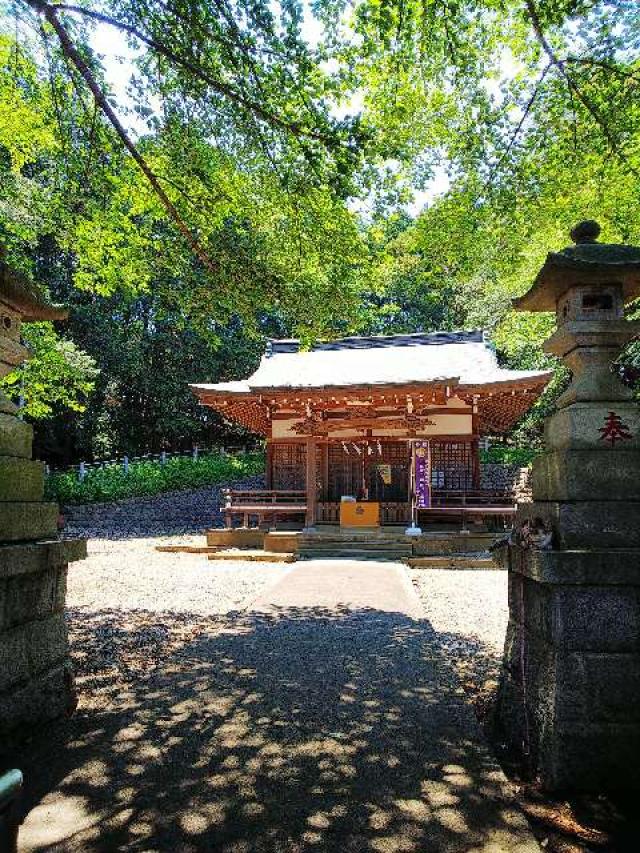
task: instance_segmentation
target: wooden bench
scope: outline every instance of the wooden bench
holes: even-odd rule
[[[307,510],[306,499],[306,492],[302,490],[241,490],[223,489],[224,504],[221,508],[227,528],[232,528],[234,518],[242,517],[242,527],[248,528],[250,519],[255,517],[258,527],[268,519],[272,519],[274,528],[279,518],[287,516],[301,516],[305,519]]]
[[[418,508],[419,517],[433,520],[452,519],[461,521],[461,529],[466,532],[468,519],[482,521],[487,518],[496,518],[501,519],[505,528],[516,513],[516,500],[513,492],[481,490],[457,491],[433,490],[431,497],[431,506],[427,508]]]

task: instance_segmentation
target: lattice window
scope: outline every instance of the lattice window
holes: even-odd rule
[[[440,489],[465,491],[476,487],[476,454],[474,442],[431,441],[431,484],[433,488]]]
[[[358,498],[362,485],[362,459],[357,454],[353,446],[349,445],[349,453],[344,450],[342,444],[329,444],[328,449],[328,478],[327,501],[339,501],[342,495],[351,495]]]
[[[272,444],[271,458],[272,474],[271,482],[273,490],[304,490],[306,483],[306,446],[302,443],[280,444]]]
[[[368,443],[372,453],[367,453],[367,444],[358,444],[362,454],[357,453],[351,442],[346,441],[346,451],[341,444],[330,444],[328,448],[328,486],[326,493],[328,501],[339,501],[342,495],[363,496],[365,486],[370,500],[393,502],[394,501],[408,501],[410,457],[408,442],[389,442],[381,443],[381,454],[375,441]]]

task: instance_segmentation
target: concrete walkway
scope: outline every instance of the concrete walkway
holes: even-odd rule
[[[434,646],[433,634],[401,566],[387,563],[314,561],[298,564],[247,612],[183,648],[150,681],[136,684],[100,714],[80,715],[66,723],[64,743],[40,745],[39,759],[44,781],[40,802],[28,816],[22,836],[24,851],[211,851],[217,853],[376,853],[535,853],[539,850],[520,811],[510,802],[506,780],[489,753],[449,665]]]

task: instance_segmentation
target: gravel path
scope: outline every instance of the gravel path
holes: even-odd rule
[[[27,778],[25,807],[31,810],[21,834],[21,853],[101,853],[108,850],[209,851],[236,853],[323,851],[383,853],[455,849],[448,841],[468,840],[468,826],[456,805],[470,786],[481,798],[499,796],[492,764],[467,766],[468,746],[456,751],[451,736],[457,713],[448,705],[435,737],[428,732],[429,704],[449,690],[455,669],[481,718],[498,676],[506,618],[506,573],[491,571],[407,571],[425,609],[425,620],[419,624],[397,613],[353,615],[343,608],[283,606],[276,593],[293,567],[283,564],[211,563],[202,555],[158,553],[154,545],[167,539],[149,537],[124,541],[98,540],[89,543],[89,559],[69,567],[68,617],[80,706],[72,718],[48,726],[14,756]],[[571,803],[549,801],[533,787],[521,787],[517,796],[549,853],[592,853],[591,841],[604,853],[621,853],[636,846],[620,846],[599,828],[604,807],[599,800],[592,824],[581,825]],[[428,764],[439,739],[450,752],[449,764]],[[274,598],[276,613],[258,614],[249,609]],[[170,540],[202,544],[202,537],[184,536]],[[354,594],[356,602],[364,595],[361,583]],[[499,842],[489,849],[505,853]],[[611,826],[620,820],[612,809]]]
[[[80,708],[101,708],[120,691],[122,685],[149,675],[173,653],[193,641],[203,632],[220,630],[226,614],[236,615],[246,608],[264,590],[286,575],[291,565],[243,561],[211,562],[202,554],[157,552],[158,543],[203,545],[202,535],[124,540],[89,540],[87,559],[69,566],[66,613]]]
[[[231,486],[240,489],[264,489],[264,477],[260,475],[235,483],[228,483],[196,489],[167,492],[159,495],[128,499],[111,503],[93,504],[63,507],[63,514],[66,520],[65,536],[72,537],[124,539],[203,532],[208,527],[222,526],[220,507],[222,503],[222,488]]]
[[[280,568],[281,581],[265,588],[254,605],[241,613],[220,614],[205,598],[197,564],[187,567],[182,554],[161,555],[190,592],[181,592],[164,575],[166,567],[139,544],[139,571],[162,574],[156,606],[170,607],[179,595],[173,618],[190,622],[195,616],[177,607],[193,605],[195,591],[202,599],[196,619],[203,628],[176,644],[147,678],[141,671],[113,676],[119,691],[108,696],[94,689],[73,719],[53,726],[34,743],[26,773],[42,790],[29,792],[34,806],[22,830],[22,851],[89,853],[117,850],[236,853],[466,853],[534,853],[539,849],[512,798],[511,788],[480,737],[473,715],[429,624],[421,618],[419,603],[400,564],[321,561]],[[126,552],[110,546],[107,554],[90,556],[88,574],[107,583],[95,591],[72,580],[70,594],[76,605],[87,595],[92,608],[126,604],[129,583],[133,602],[147,601]],[[128,617],[142,612],[122,608],[118,629],[126,634]],[[166,611],[141,611],[164,624]]]
[[[507,573],[498,570],[411,570],[409,574],[422,604],[425,616],[436,631],[436,641],[454,666],[467,693],[471,696],[478,717],[482,720],[486,717],[494,698],[500,671],[508,614],[507,587]]]
[[[243,609],[267,586],[282,576],[289,568],[283,563],[259,563],[247,561],[208,561],[205,554],[175,553],[158,552],[154,546],[165,544],[205,545],[203,536],[176,536],[118,540],[89,540],[88,545],[88,559],[69,565],[67,604],[70,608],[145,610],[196,614],[209,616]]]

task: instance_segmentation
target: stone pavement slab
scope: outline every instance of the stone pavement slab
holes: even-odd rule
[[[434,644],[434,634],[400,565],[337,561],[312,561],[300,564],[254,603],[252,611],[229,620],[180,649],[150,681],[134,683],[101,711],[84,712],[43,738],[26,773],[41,769],[42,790],[22,830],[22,851],[212,851],[226,853],[531,853],[540,852],[521,813],[511,800],[508,784],[485,744],[450,666]]]
[[[422,609],[406,572],[401,564],[374,561],[317,559],[298,563],[293,571],[275,585],[263,593],[250,608],[255,611],[275,611],[279,609],[300,607],[359,610],[368,608],[384,612],[393,612],[419,619],[422,615]]]

